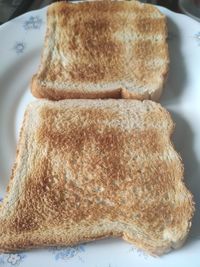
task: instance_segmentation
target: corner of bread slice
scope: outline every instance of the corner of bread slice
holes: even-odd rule
[[[33,75],[30,85],[32,94],[37,98],[43,98],[43,94],[41,93],[42,89],[38,81],[38,77],[36,73],[35,75]]]
[[[31,81],[31,89],[32,95],[36,97],[37,98],[43,98],[49,100],[60,100],[65,99],[64,95],[66,94],[66,91],[61,90],[57,90],[54,88],[47,86],[46,82],[45,81],[41,81],[38,74],[34,74]]]

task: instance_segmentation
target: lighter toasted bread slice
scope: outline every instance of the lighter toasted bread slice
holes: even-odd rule
[[[47,31],[40,66],[36,75],[33,77],[31,86],[33,95],[40,98],[46,98],[54,100],[58,100],[68,98],[123,98],[146,99],[158,100],[161,94],[165,78],[167,74],[169,61],[168,48],[166,40],[167,34],[166,18],[154,5],[142,4],[137,1],[100,1],[98,2],[84,2],[76,4],[63,2],[55,3],[48,8],[47,23]]]
[[[30,104],[26,112],[18,147],[18,153],[6,196],[3,202],[0,212],[0,251],[11,251],[36,247],[70,245],[110,236],[119,236],[151,254],[161,254],[181,244],[187,235],[190,227],[193,208],[192,196],[183,183],[183,168],[180,158],[174,149],[170,141],[173,128],[173,123],[167,111],[158,104],[151,101],[123,100],[67,100],[56,102],[41,100]]]

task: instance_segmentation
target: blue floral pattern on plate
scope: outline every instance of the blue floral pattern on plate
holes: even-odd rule
[[[85,251],[85,245],[77,245],[79,246],[58,247],[54,247],[49,249],[50,252],[52,252],[55,258],[55,260],[61,260],[59,259],[65,260],[69,260],[67,259],[74,258],[75,256],[79,256],[79,260],[83,261],[81,257],[80,258],[80,253],[86,252]]]
[[[26,47],[26,44],[23,42],[16,42],[13,48],[15,50],[16,54],[22,54],[24,51]]]
[[[6,254],[2,253],[4,254],[0,254],[0,266],[3,267],[19,266],[22,261],[23,261],[26,256],[24,253],[17,254],[17,253],[10,254]]]
[[[38,16],[31,16],[24,22],[24,26],[23,24],[25,30],[36,29],[40,29],[41,26],[43,22],[41,18]]]

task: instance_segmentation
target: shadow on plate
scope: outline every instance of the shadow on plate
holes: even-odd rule
[[[164,88],[162,97],[161,98],[161,103],[164,105],[177,103],[178,98],[182,95],[184,86],[186,84],[187,80],[186,64],[185,63],[183,54],[181,52],[181,43],[182,41],[180,32],[178,28],[171,18],[167,18],[168,29],[169,33],[168,40],[169,50],[169,54],[170,60],[168,77]]]
[[[194,145],[194,135],[191,128],[185,119],[179,114],[174,112],[175,111],[170,111],[173,119],[176,124],[175,130],[172,138],[176,149],[180,154],[182,158],[184,165],[184,181],[187,187],[192,193],[194,197],[195,205],[195,213],[193,218],[192,225],[187,243],[187,244],[192,241],[192,239],[200,238],[200,163],[197,159],[195,153],[193,149]]]

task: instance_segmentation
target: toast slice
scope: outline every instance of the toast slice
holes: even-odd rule
[[[76,4],[63,2],[55,3],[49,6],[47,17],[47,31],[39,69],[33,77],[31,86],[33,95],[39,98],[44,98],[55,100],[70,98],[123,98],[146,99],[158,100],[161,94],[164,81],[168,71],[169,56],[168,53],[168,46],[166,41],[167,33],[166,18],[154,5],[142,4],[136,1],[98,1],[96,2],[83,2]]]
[[[192,196],[183,183],[183,166],[179,156],[175,151],[170,140],[173,129],[173,123],[168,112],[157,103],[147,100],[143,102],[136,100],[116,100],[66,100],[55,102],[44,100],[39,100],[29,105],[26,111],[17,151],[17,156],[7,193],[0,210],[0,251],[12,251],[37,247],[70,245],[110,236],[119,236],[151,254],[157,255],[179,246],[185,239],[189,230],[194,209],[193,205]]]

